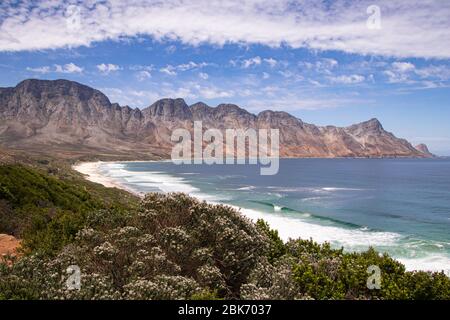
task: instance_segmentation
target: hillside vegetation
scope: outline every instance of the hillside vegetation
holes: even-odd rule
[[[10,234],[23,239],[24,249],[31,252],[39,251],[48,254],[53,254],[74,239],[76,234],[85,225],[86,215],[90,212],[102,209],[123,212],[132,210],[137,203],[137,199],[127,193],[114,189],[109,189],[90,183],[77,176],[67,168],[54,168],[45,161],[34,167],[21,164],[8,164],[0,166],[0,233]]]
[[[292,240],[286,243],[264,221],[252,222],[230,207],[201,202],[184,194],[149,194],[141,201],[119,190],[105,188],[86,181],[66,168],[47,165],[35,166],[11,164],[0,166],[0,233],[9,233],[23,239],[24,256],[10,265],[0,262],[0,299],[289,299],[450,299],[450,279],[442,273],[406,272],[404,266],[387,255],[381,255],[372,249],[362,253],[349,253],[331,248],[329,244],[320,245],[310,240]],[[72,265],[79,266],[81,273],[81,290],[71,290],[66,286],[67,268]],[[367,267],[377,265],[381,271],[381,289],[368,290],[367,285]]]

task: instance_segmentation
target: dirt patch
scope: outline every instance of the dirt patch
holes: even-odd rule
[[[16,257],[19,255],[18,250],[20,246],[20,240],[19,240],[14,237],[10,235],[4,234],[0,234],[0,262],[5,256],[10,255]]]

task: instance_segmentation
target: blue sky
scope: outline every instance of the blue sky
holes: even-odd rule
[[[368,20],[373,15],[368,1],[280,1],[275,3],[263,0],[220,1],[168,1],[164,4],[135,1],[111,1],[8,1],[0,3],[0,86],[13,86],[27,78],[56,79],[63,78],[77,81],[101,90],[114,102],[142,108],[163,97],[182,97],[189,103],[203,101],[213,106],[224,102],[237,104],[255,113],[268,109],[287,111],[307,122],[323,125],[331,124],[343,126],[377,117],[386,129],[414,143],[425,143],[437,154],[450,156],[450,4],[436,1],[379,1],[380,28],[370,29]]]

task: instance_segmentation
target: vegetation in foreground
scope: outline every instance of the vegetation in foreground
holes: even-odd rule
[[[104,210],[124,212],[132,212],[137,204],[137,198],[121,190],[104,188],[105,187],[87,181],[67,168],[61,166],[55,167],[46,160],[39,162],[34,166],[19,164],[10,164],[0,165],[0,232],[12,235],[23,240],[25,252],[38,252],[50,255],[55,254],[65,245],[73,241],[78,231],[83,228],[88,213],[99,210]]]
[[[263,220],[254,224],[230,207],[201,202],[184,194],[149,194],[141,201],[119,190],[108,189],[85,181],[66,171],[56,173],[52,170],[20,165],[0,165],[0,233],[11,233],[23,239],[24,256],[13,264],[0,263],[0,299],[228,299],[232,298],[251,299],[450,299],[450,279],[442,273],[406,272],[403,265],[386,255],[381,255],[372,249],[362,253],[349,253],[331,248],[329,244],[320,245],[310,240],[292,240],[286,243]],[[382,270],[381,290],[367,290],[367,267],[375,264]],[[67,268],[72,265],[80,266],[81,273],[81,290],[69,290],[66,284]]]

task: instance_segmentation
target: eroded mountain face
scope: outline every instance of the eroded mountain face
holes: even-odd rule
[[[0,143],[6,146],[23,149],[30,148],[44,148],[64,150],[84,150],[92,154],[104,152],[134,154],[132,153],[155,154],[168,157],[173,144],[170,139],[173,130],[177,128],[192,130],[194,121],[202,121],[204,129],[213,128],[223,129],[271,128],[280,130],[280,155],[284,157],[428,157],[432,156],[424,144],[415,148],[406,140],[397,138],[391,133],[384,130],[380,122],[375,119],[343,128],[332,126],[321,127],[305,123],[299,119],[285,112],[265,111],[254,115],[234,104],[221,104],[216,107],[211,107],[201,102],[188,106],[183,99],[163,99],[142,110],[111,103],[103,93],[87,86],[69,80],[58,80],[52,81],[31,79],[23,81],[13,88],[0,88]]]

